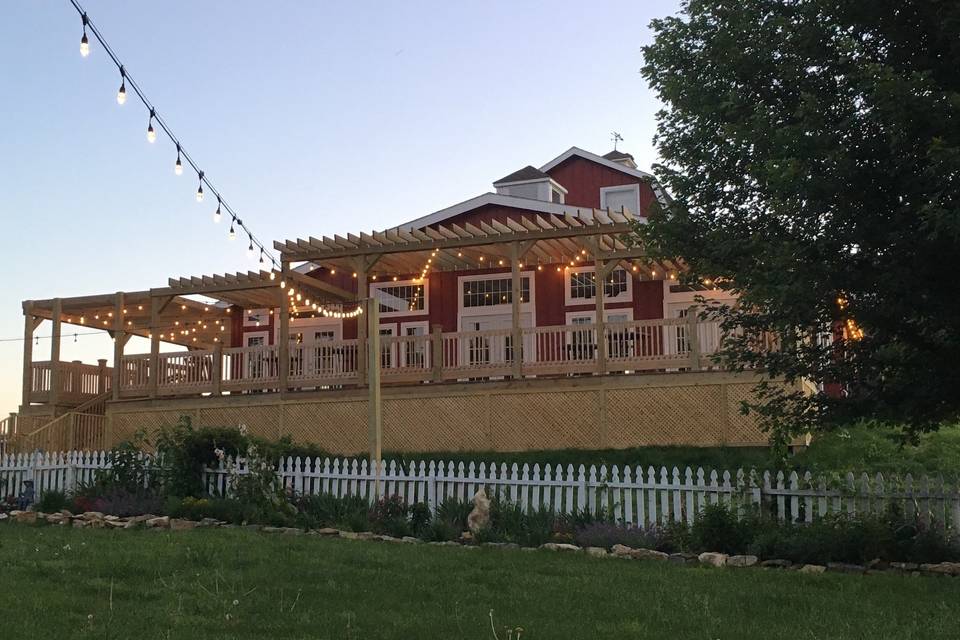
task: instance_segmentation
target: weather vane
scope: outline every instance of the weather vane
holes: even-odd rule
[[[623,141],[623,137],[619,132],[613,131],[611,134],[611,139],[614,144],[614,151],[616,151],[618,142]]]

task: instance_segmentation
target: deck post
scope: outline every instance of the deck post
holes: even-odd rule
[[[22,406],[30,406],[33,378],[33,372],[32,368],[33,360],[33,347],[34,331],[40,323],[38,317],[33,315],[33,303],[28,301],[23,303],[24,313],[24,340],[23,363],[23,373]]]
[[[522,376],[523,361],[522,338],[522,332],[520,324],[520,306],[522,302],[522,291],[519,262],[520,258],[520,249],[519,242],[515,241],[510,243],[511,279],[511,327],[512,377],[519,380]]]
[[[98,359],[98,378],[97,395],[103,394],[107,389],[107,359]]]
[[[690,307],[687,312],[687,337],[689,352],[690,368],[694,371],[700,370],[701,366],[701,359],[698,328],[699,321],[696,307]]]
[[[431,339],[431,355],[432,377],[433,381],[438,382],[442,381],[443,375],[443,349],[442,324],[435,324],[432,326]]]
[[[357,381],[360,386],[366,383],[366,371],[367,357],[365,351],[367,344],[367,323],[365,318],[357,317]],[[368,273],[363,260],[356,261],[356,293],[355,298],[358,304],[362,304],[362,300],[365,298],[367,285],[367,277]]]
[[[607,356],[604,315],[605,281],[609,271],[604,260],[598,258],[595,261],[595,289],[596,311],[595,327],[596,335],[596,357],[597,373],[602,374],[606,374],[606,362]]]
[[[285,394],[288,389],[288,381],[290,368],[289,349],[289,303],[287,293],[284,289],[279,289],[279,332],[277,349],[278,357],[278,381],[280,394]],[[286,278],[289,271],[289,262],[282,262],[282,274],[289,287],[292,280]]]
[[[211,376],[212,382],[212,394],[215,396],[220,396],[222,391],[222,342],[218,340],[214,344]]]
[[[59,401],[63,387],[62,376],[63,372],[60,361],[61,345],[62,313],[62,300],[59,298],[55,298],[52,303],[51,320],[52,324],[50,358],[51,364],[50,392],[49,403],[55,408]],[[76,392],[77,388],[72,390]]]
[[[160,340],[159,333],[160,331],[159,320],[161,301],[158,297],[151,297],[150,334],[150,355],[148,367],[148,394],[151,399],[157,397],[159,378],[159,354]]]
[[[367,305],[367,320],[369,325],[368,372],[368,434],[370,458],[370,463],[374,471],[375,478],[376,498],[380,496],[380,467],[382,456],[382,413],[380,381],[381,358],[380,347],[379,316],[379,301],[370,298]]]
[[[113,324],[114,356],[114,364],[112,372],[112,394],[113,400],[119,400],[122,363],[122,359],[127,336],[123,330],[123,316],[124,296],[123,292],[117,292],[114,297]]]

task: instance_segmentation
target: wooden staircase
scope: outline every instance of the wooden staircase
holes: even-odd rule
[[[42,426],[28,433],[16,433],[5,443],[7,452],[58,451],[87,450],[94,451],[106,449],[106,419],[105,414],[106,402],[111,396],[111,392],[107,391],[73,408],[68,412],[55,418]]]

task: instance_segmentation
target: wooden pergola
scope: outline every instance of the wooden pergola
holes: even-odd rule
[[[601,282],[619,265],[650,279],[673,277],[684,267],[680,261],[651,259],[642,246],[628,241],[625,236],[633,231],[638,220],[626,210],[619,212],[595,209],[590,214],[540,215],[533,217],[494,219],[489,222],[438,224],[418,229],[395,228],[367,234],[300,239],[273,243],[280,253],[285,276],[291,273],[291,264],[308,262],[330,270],[350,270],[361,284],[388,274],[418,274],[421,279],[431,272],[486,269],[502,267],[511,269],[512,287],[512,328],[514,344],[520,344],[521,269],[527,266],[562,268],[593,264]],[[595,327],[602,333],[604,322],[604,286],[597,286]],[[598,346],[598,365],[603,373],[605,359],[604,344]],[[286,339],[284,333],[288,320],[281,314],[281,346]],[[366,338],[366,327],[360,322],[357,332],[362,343]],[[357,301],[364,297],[365,287],[357,286]],[[521,364],[517,358],[515,375],[519,377]]]

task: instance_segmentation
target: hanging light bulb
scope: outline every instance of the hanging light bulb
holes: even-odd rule
[[[232,220],[228,235],[229,240],[233,240],[236,238],[236,234],[234,225],[234,221]]]
[[[254,255],[254,246],[251,237],[249,244],[247,252],[247,256],[252,259]]]
[[[265,264],[264,253],[263,249],[261,247],[260,254],[259,262],[260,266]]]
[[[122,80],[121,85],[118,91],[117,98],[117,103],[122,106],[126,101],[125,74],[125,70],[121,65],[120,71]]]
[[[180,148],[179,142],[177,145],[177,157],[174,169],[174,173],[178,176],[182,175],[183,171],[183,166],[181,161]]]
[[[196,193],[196,200],[198,203],[203,201],[203,191],[202,187],[203,181],[203,177],[204,175],[202,171],[198,171],[198,189]]]
[[[152,123],[155,116],[155,110],[151,107],[150,113],[150,117],[148,123],[148,127],[146,137],[149,143],[154,143],[157,137]]]
[[[213,215],[213,221],[218,224],[221,220],[222,215],[221,210],[221,201],[218,196],[218,206],[216,210]]]
[[[88,23],[88,19],[86,13],[82,14],[83,33],[80,44],[80,53],[82,57],[87,57],[90,53],[88,37],[87,38],[86,27]]]

